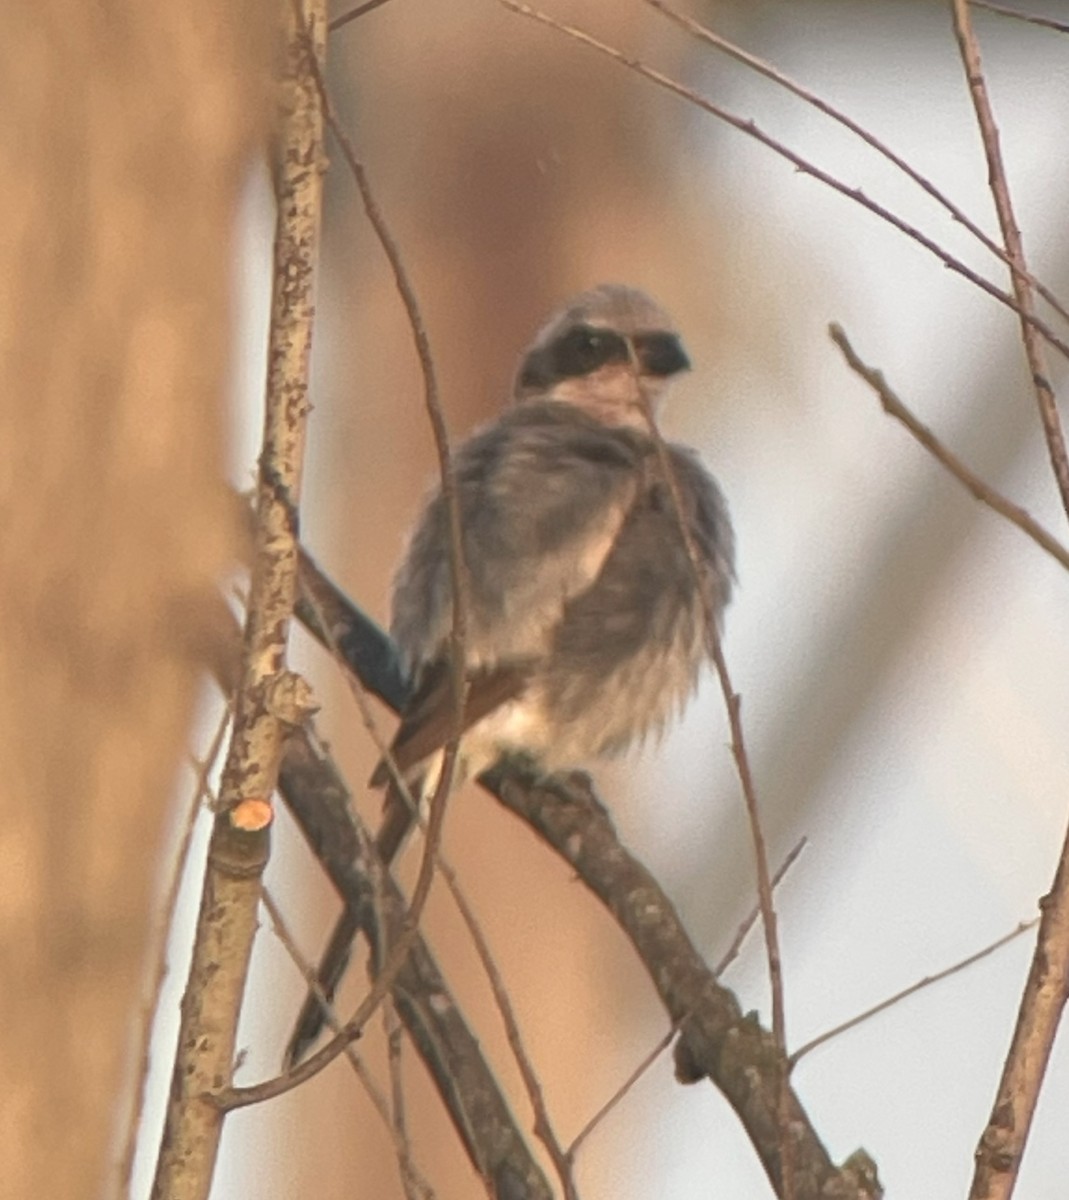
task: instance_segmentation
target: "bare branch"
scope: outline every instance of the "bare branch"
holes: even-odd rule
[[[741,697],[734,691],[719,634],[719,625],[707,573],[703,570],[667,448],[642,382],[634,347],[628,343],[632,369],[649,431],[655,445],[661,475],[668,490],[677,526],[684,544],[703,612],[706,649],[713,663],[729,718],[732,751],[745,803],[754,853],[760,910],[770,977],[773,1034],[779,1053],[778,1062],[786,1063],[787,1043],[783,979],[777,920],[773,898],[771,876],[755,787],[746,750],[741,715]],[[784,1068],[780,1080],[780,1187],[784,1200],[794,1200],[793,1150],[788,1120],[790,1106],[786,1073]]]
[[[781,1144],[780,1194],[786,1200],[794,1200],[796,1193],[794,1180],[793,1143],[791,1121],[791,1095],[785,1066],[787,1039],[782,964],[779,946],[778,923],[773,900],[771,874],[755,788],[745,746],[741,715],[741,696],[734,690],[721,646],[718,639],[713,648],[716,671],[728,713],[731,735],[731,746],[744,797],[754,851],[760,908],[770,974],[773,1037],[778,1051],[779,1089],[778,1121]]]
[[[741,117],[716,104],[696,91],[586,32],[516,0],[497,0],[504,8],[554,29],[610,58],[664,89],[678,96],[757,141],[793,165],[800,173],[810,176],[860,205],[925,249],[947,267],[1006,307],[1015,312],[1065,357],[1069,360],[1069,344],[1032,312],[1023,313],[1013,295],[1003,291],[947,251],[917,228],[867,196],[860,188],[852,188],[799,155],[765,132],[753,120]]]
[[[714,975],[718,978],[722,975],[737,956],[748,934],[761,913],[759,902],[740,925],[732,942],[725,953],[713,968]],[[805,848],[809,840],[804,835],[788,854],[771,879],[772,889],[776,888]]]
[[[263,444],[259,466],[254,556],[233,729],[211,839],[162,1142],[152,1193],[154,1200],[207,1200],[225,1114],[212,1097],[232,1080],[237,1023],[257,921],[261,877],[269,852],[269,827],[286,726],[273,703],[286,679],[286,640],[297,587],[297,519],[308,403],[307,387],[314,312],[313,287],[321,210],[322,119],[309,65],[325,45],[325,11],[321,0],[309,0],[309,12],[298,14],[287,6],[287,45],[281,85],[275,180],[277,210],[272,308]]]
[[[956,478],[960,481],[975,498],[1015,525],[1061,565],[1069,570],[1069,549],[1055,538],[1026,511],[999,493],[965,465],[911,412],[887,383],[881,371],[868,366],[859,358],[841,326],[833,323],[829,328],[829,334],[841,351],[847,363],[876,393],[885,412],[902,423],[917,441]]]
[[[581,1146],[604,1120],[613,1111],[670,1045],[679,1033],[679,1025],[673,1025],[647,1054],[615,1092],[599,1109],[582,1128],[573,1140],[567,1151],[568,1160],[573,1160]]]
[[[971,966],[992,954],[1038,924],[1038,917],[1018,924],[1016,928],[977,952],[943,970],[922,979],[848,1020],[836,1026],[806,1043],[791,1054],[790,1063],[792,1070],[803,1057],[819,1046],[894,1006],[906,998]]]
[[[437,863],[464,923],[491,988],[495,1004],[502,1019],[510,1049],[516,1062],[535,1117],[535,1133],[547,1151],[559,1179],[565,1200],[578,1200],[578,1192],[572,1172],[574,1146],[565,1152],[555,1133],[539,1079],[524,1045],[518,1022],[500,971],[495,961],[484,933],[451,865],[439,853]]]
[[[194,787],[180,835],[160,916],[156,962],[151,985],[142,1011],[138,1051],[139,1079],[135,1102],[127,1124],[126,1142],[119,1163],[119,1193],[129,1196],[138,1135],[144,1111],[151,1067],[151,1045],[153,1028],[159,1009],[163,986],[168,972],[168,940],[172,929],[179,894],[184,877],[197,818],[202,804],[212,796],[208,778],[221,753],[230,715],[230,706],[226,705],[203,761],[199,764]]]
[[[683,1030],[676,1051],[677,1076],[685,1083],[708,1077],[734,1108],[778,1196],[782,1194],[781,1137],[783,1097],[786,1093],[787,1121],[792,1139],[792,1176],[797,1200],[823,1200],[882,1196],[873,1162],[861,1152],[841,1167],[834,1166],[793,1089],[782,1082],[787,1066],[772,1035],[752,1015],[744,1016],[733,994],[719,984],[690,941],[672,905],[652,875],[621,846],[606,811],[592,791],[589,779],[577,772],[566,781],[525,778],[519,765],[503,763],[480,778],[509,809],[522,818],[565,860],[610,912],[638,953],[671,1020]]]
[[[395,984],[394,999],[399,1013],[453,1121],[471,1161],[493,1200],[552,1200],[552,1191],[528,1148],[474,1036],[425,943],[418,937]],[[370,910],[377,883],[371,881],[376,867],[368,852],[369,838],[355,814],[347,788],[327,752],[302,729],[288,743],[279,788],[303,833],[351,912],[361,915],[358,923],[373,940],[377,936]],[[384,871],[382,905],[392,910],[395,922],[406,912],[403,896]],[[365,632],[374,630],[386,659],[391,651],[389,640],[368,621]]]
[[[661,0],[644,0],[696,39],[719,50],[776,83],[851,132],[901,171],[933,199],[987,249],[1008,265],[1013,264],[1009,253],[982,230],[971,218],[928,178],[859,123],[764,60],[731,42],[686,14],[676,10]],[[1069,311],[1041,281],[1030,275],[1029,282],[1060,316],[1069,321]]]
[[[984,0],[968,0],[972,7],[1040,26],[1064,33],[1069,33],[1069,24],[1041,16],[1029,14]]]
[[[417,300],[398,247],[391,234],[371,188],[368,176],[334,110],[321,71],[313,65],[314,76],[326,122],[340,146],[361,197],[365,212],[391,267],[397,290],[406,311],[424,381],[424,399],[438,458],[442,495],[448,516],[450,578],[453,600],[450,658],[454,707],[452,733],[445,747],[440,779],[430,806],[431,813],[430,828],[441,821],[435,810],[442,808],[450,787],[461,733],[467,685],[464,666],[464,648],[466,629],[466,586],[461,525],[447,429],[441,404],[431,348]]]
[[[385,4],[388,0],[365,0],[365,2],[332,19],[328,25],[328,32],[332,33],[346,25]]]
[[[1021,322],[1022,340],[1035,391],[1042,425],[1055,478],[1065,512],[1069,517],[1069,462],[1060,419],[1043,352],[1030,319],[1034,314],[1035,304],[1027,269],[1022,239],[1016,220],[1001,154],[999,134],[983,77],[979,51],[972,29],[967,0],[952,0],[955,32],[981,134],[988,167],[989,181],[1005,246],[1010,259],[1012,285]]]
[[[404,1029],[391,998],[387,997],[382,1006],[383,1021],[387,1045],[387,1057],[391,1095],[391,1127],[396,1143],[405,1149],[399,1160],[402,1186],[407,1200],[430,1200],[430,1189],[421,1182],[411,1169],[412,1157],[408,1128],[403,1075],[403,1047]]]
[[[402,1178],[407,1186],[410,1182],[426,1200],[434,1196],[433,1190],[415,1163],[409,1142],[392,1117],[390,1105],[362,1059],[351,1045],[346,1047],[345,1056],[364,1089],[391,1138]],[[271,921],[274,932],[312,991],[319,991],[314,968],[301,953],[279,906],[265,886],[262,891],[262,901]],[[324,1008],[328,1025],[337,1032],[341,1023],[326,998],[320,991],[319,999]]]

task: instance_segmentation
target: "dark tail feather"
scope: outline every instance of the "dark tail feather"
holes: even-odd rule
[[[359,922],[347,906],[338,920],[317,971],[317,981],[326,1001],[332,1001],[337,986],[348,965]],[[319,1036],[326,1022],[326,1013],[317,994],[309,990],[300,1012],[284,1055],[284,1069],[289,1070],[302,1060]]]
[[[359,926],[357,918],[347,904],[337,921],[317,971],[317,982],[326,1000],[330,1003],[348,965]],[[391,784],[385,796],[383,820],[376,838],[376,848],[382,863],[389,865],[397,855],[414,823],[414,817],[404,799]],[[326,1023],[326,1013],[318,996],[310,990],[304,1002],[285,1052],[283,1069],[290,1070],[304,1058],[321,1033]]]

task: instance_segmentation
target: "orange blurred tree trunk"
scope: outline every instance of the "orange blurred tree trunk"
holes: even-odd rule
[[[0,1062],[0,1149],[5,1195],[96,1197],[113,1177],[107,1168],[140,1012],[156,859],[188,733],[198,670],[209,639],[202,604],[234,549],[221,479],[231,302],[229,263],[236,204],[268,107],[273,8],[242,0],[224,4],[121,0],[105,5],[11,0],[0,23],[0,370],[0,678],[0,843]]]

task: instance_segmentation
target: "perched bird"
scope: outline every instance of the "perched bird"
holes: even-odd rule
[[[721,492],[692,449],[671,443],[665,447],[671,485],[648,422],[670,380],[690,364],[667,314],[642,291],[621,285],[603,285],[577,296],[542,328],[522,358],[509,408],[456,449],[454,464],[466,583],[465,668],[469,684],[457,775],[473,777],[505,755],[521,753],[548,774],[617,753],[664,727],[694,690],[706,650],[708,617],[718,623],[733,586],[733,534]],[[453,721],[449,650],[453,608],[447,510],[440,488],[432,494],[415,526],[394,583],[391,632],[415,686],[390,749],[393,763],[417,799],[432,792]],[[394,855],[413,820],[383,761],[371,779],[374,786],[389,785],[379,849],[386,859]],[[345,913],[322,960],[320,982],[329,997],[345,965],[355,928]],[[287,1061],[298,1061],[322,1026],[321,1006],[310,996],[289,1047]],[[690,550],[679,526],[677,499],[689,527]]]

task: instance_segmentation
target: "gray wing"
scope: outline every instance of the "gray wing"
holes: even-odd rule
[[[735,580],[735,538],[726,503],[718,485],[702,463],[696,451],[689,447],[673,444],[668,447],[670,461],[679,487],[683,507],[688,519],[701,569],[711,590],[714,619],[718,622],[731,597]]]
[[[537,659],[547,652],[551,635],[570,599],[586,590],[598,575],[639,490],[649,450],[647,440],[626,430],[608,429],[572,407],[552,402],[528,402],[515,408],[468,440],[456,454],[455,466],[468,590],[468,668],[487,668],[499,663]],[[392,633],[410,668],[419,669],[443,657],[452,619],[447,516],[440,490],[433,495],[419,521],[395,581]]]

